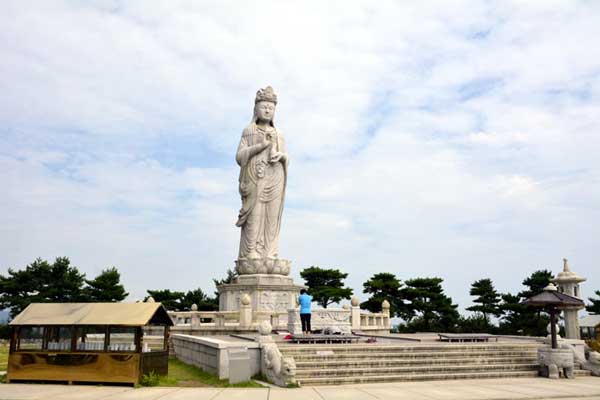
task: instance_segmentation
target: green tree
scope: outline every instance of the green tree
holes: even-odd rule
[[[400,291],[402,284],[393,273],[376,273],[368,280],[363,283],[363,293],[370,294],[370,297],[364,302],[360,304],[360,308],[375,312],[381,312],[382,301],[387,300],[390,304],[390,315],[393,316],[397,315],[398,310],[403,308],[403,303]]]
[[[184,292],[174,291],[169,290],[171,289],[163,289],[161,290],[147,290],[148,296],[144,299],[146,300],[151,296],[156,302],[160,302],[167,310],[172,311],[183,311],[183,299],[185,295]]]
[[[490,325],[488,320],[481,314],[476,314],[469,316],[465,317],[461,316],[460,317],[457,323],[458,328],[457,329],[459,333],[489,333],[492,327]]]
[[[525,333],[525,334],[537,336],[545,336],[547,324],[549,323],[549,317],[542,309],[529,306],[527,306],[523,314],[523,325],[521,328]],[[545,287],[551,282],[554,277],[550,271],[546,270],[537,270],[530,275],[530,276],[523,280],[522,284],[528,288],[520,293],[521,301],[525,300],[542,292]]]
[[[349,274],[343,273],[337,269],[323,269],[317,266],[312,266],[301,271],[300,275],[305,281],[306,286],[309,288],[309,292],[312,296],[314,300],[324,308],[330,304],[339,302],[343,299],[350,299],[353,292],[351,288],[344,287],[344,280]]]
[[[418,278],[405,281],[405,287],[401,289],[403,299],[407,301],[406,310],[402,312],[400,316],[416,329],[420,330],[429,331],[443,330],[450,331],[454,330],[459,317],[456,304],[452,304],[452,299],[444,294],[441,284],[444,280],[436,277],[434,278]]]
[[[595,295],[599,297],[598,299],[597,299],[590,297],[587,299],[592,303],[588,305],[586,305],[586,311],[593,314],[600,314],[600,294],[600,290],[595,290]]]
[[[533,318],[534,314],[532,310],[521,302],[521,297],[518,295],[514,295],[510,293],[501,294],[501,302],[499,305],[502,315],[500,319],[499,328],[500,333],[516,335],[517,334],[525,334],[525,329],[528,323],[527,320]]]
[[[466,308],[469,311],[477,312],[482,314],[484,319],[489,322],[489,315],[499,316],[501,312],[498,306],[500,302],[500,297],[498,293],[495,289],[490,278],[486,278],[474,282],[471,287],[469,294],[472,296],[477,296],[473,301],[476,305]]]
[[[58,257],[53,264],[39,258],[32,263],[26,266],[24,270],[15,270],[9,267],[7,275],[0,275],[0,308],[10,310],[11,319],[33,302],[75,302],[84,300],[83,287],[85,275],[79,271],[77,267],[70,265],[70,260],[66,257]]]
[[[219,286],[223,284],[231,284],[238,275],[237,271],[229,269],[227,269],[226,276],[225,278],[219,280],[213,278],[213,283],[214,281],[215,286]]]
[[[538,294],[542,292],[543,290],[552,280],[554,278],[552,273],[547,270],[537,270],[528,277],[523,280],[522,284],[528,288],[518,294],[523,300],[529,298]]]
[[[199,311],[215,311],[219,309],[218,300],[217,298],[209,296],[203,292],[201,288],[197,288],[197,289],[189,291],[184,295],[181,301],[181,305],[183,310],[191,310],[192,305],[195,304],[197,305]]]
[[[213,282],[215,286],[216,287],[217,287],[224,284],[230,284],[234,282],[235,278],[237,278],[238,274],[236,270],[227,269],[226,275],[225,277],[221,279],[217,279],[213,278]],[[219,294],[218,290],[214,292],[214,298],[217,305],[218,307],[219,301]]]
[[[86,301],[93,302],[119,302],[125,299],[128,295],[124,287],[120,282],[120,274],[115,266],[104,270],[95,278],[92,280],[85,280],[87,286],[82,290]]]
[[[546,270],[537,270],[523,280],[522,283],[526,288],[516,295],[509,293],[501,295],[502,300],[499,306],[500,310],[503,314],[500,321],[499,328],[500,333],[507,334],[514,334],[540,336],[546,336],[546,328],[549,321],[549,316],[541,309],[525,305],[521,302],[539,293],[550,283],[553,278],[552,272]]]

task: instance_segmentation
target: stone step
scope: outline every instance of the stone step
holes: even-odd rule
[[[538,362],[530,363],[498,364],[488,364],[484,366],[475,364],[449,365],[451,364],[431,366],[433,365],[415,366],[387,367],[330,368],[304,369],[297,369],[296,375],[298,379],[305,377],[312,377],[339,376],[343,377],[360,375],[365,376],[373,375],[377,376],[386,375],[405,375],[414,374],[419,375],[428,374],[451,373],[476,373],[484,370],[485,372],[502,371],[537,371],[539,367]]]
[[[438,344],[434,345],[412,345],[408,346],[373,344],[337,344],[315,345],[297,345],[283,344],[277,345],[282,352],[292,352],[297,353],[312,352],[330,350],[337,352],[362,352],[377,353],[400,352],[419,352],[426,351],[445,352],[468,351],[500,351],[509,349],[514,351],[519,350],[523,350],[536,351],[542,345],[537,344],[501,344],[491,345],[487,344],[481,345],[468,345],[448,344],[442,345]]]
[[[359,360],[382,359],[446,359],[469,358],[504,357],[508,358],[529,357],[533,357],[537,358],[537,352],[511,351],[469,352],[426,352],[404,353],[400,352],[378,353],[342,353],[334,351],[333,354],[300,353],[300,354],[282,351],[283,356],[292,357],[297,361],[314,361],[337,360]]]
[[[463,379],[513,378],[524,377],[537,377],[539,372],[535,371],[494,371],[454,373],[416,374],[397,374],[375,375],[364,375],[337,377],[335,376],[298,378],[298,382],[303,386],[326,385],[348,384],[361,383],[390,382],[413,381],[446,380]],[[590,376],[590,371],[576,370],[574,373],[576,377],[581,376]]]
[[[494,372],[458,373],[416,374],[400,374],[370,375],[364,375],[337,377],[328,376],[322,377],[317,377],[297,378],[298,383],[303,386],[350,384],[384,382],[420,381],[441,380],[466,379],[501,378],[534,377],[538,376],[537,371],[492,371]]]
[[[332,359],[304,361],[296,361],[297,368],[343,368],[363,366],[373,366],[375,367],[380,366],[439,365],[472,364],[480,365],[493,364],[528,363],[537,363],[537,356],[529,356],[527,357],[485,357],[455,358],[451,359],[441,358],[417,358],[413,359],[399,358],[371,359],[364,360],[342,359]]]

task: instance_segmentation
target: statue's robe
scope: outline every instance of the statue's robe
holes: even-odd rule
[[[241,228],[241,235],[239,253],[239,258],[245,258],[249,255],[264,258],[277,258],[279,236],[284,200],[287,177],[287,157],[275,163],[268,162],[273,152],[279,152],[287,154],[283,138],[276,128],[270,127],[263,131],[255,123],[251,123],[243,132],[236,156],[236,160],[241,167],[239,179],[239,191],[242,198],[242,205],[236,225]],[[256,151],[269,133],[272,137],[273,145],[257,153]]]

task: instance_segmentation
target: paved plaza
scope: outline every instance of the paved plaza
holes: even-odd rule
[[[315,400],[360,399],[459,400],[484,399],[488,400],[513,399],[600,399],[600,379],[596,377],[583,377],[572,380],[552,380],[540,378],[439,381],[311,387],[293,389],[271,388],[258,389],[216,388],[138,388],[107,386],[20,384],[0,384],[0,400],[72,400],[76,399],[93,400],[230,400],[238,399],[249,400]]]

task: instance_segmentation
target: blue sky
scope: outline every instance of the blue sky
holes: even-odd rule
[[[256,89],[272,84],[280,98],[275,118],[287,141],[291,160],[280,255],[293,261],[292,275],[311,265],[340,268],[349,273],[348,284],[360,295],[363,282],[376,272],[395,272],[401,280],[422,276],[442,276],[446,290],[462,308],[470,304],[468,289],[473,280],[490,277],[501,292],[521,290],[520,281],[538,268],[560,271],[563,256],[569,258],[573,270],[588,278],[582,289],[587,296],[600,288],[598,269],[600,226],[600,49],[595,41],[600,35],[600,4],[588,1],[506,2],[281,2],[207,2],[163,1],[35,2],[3,1],[0,23],[0,181],[4,191],[0,221],[0,270],[23,267],[38,257],[67,256],[91,277],[112,264],[118,267],[132,299],[142,298],[146,289],[213,290],[211,278],[222,276],[236,258],[239,233],[234,225],[240,204],[234,155],[241,132],[250,119]]]

